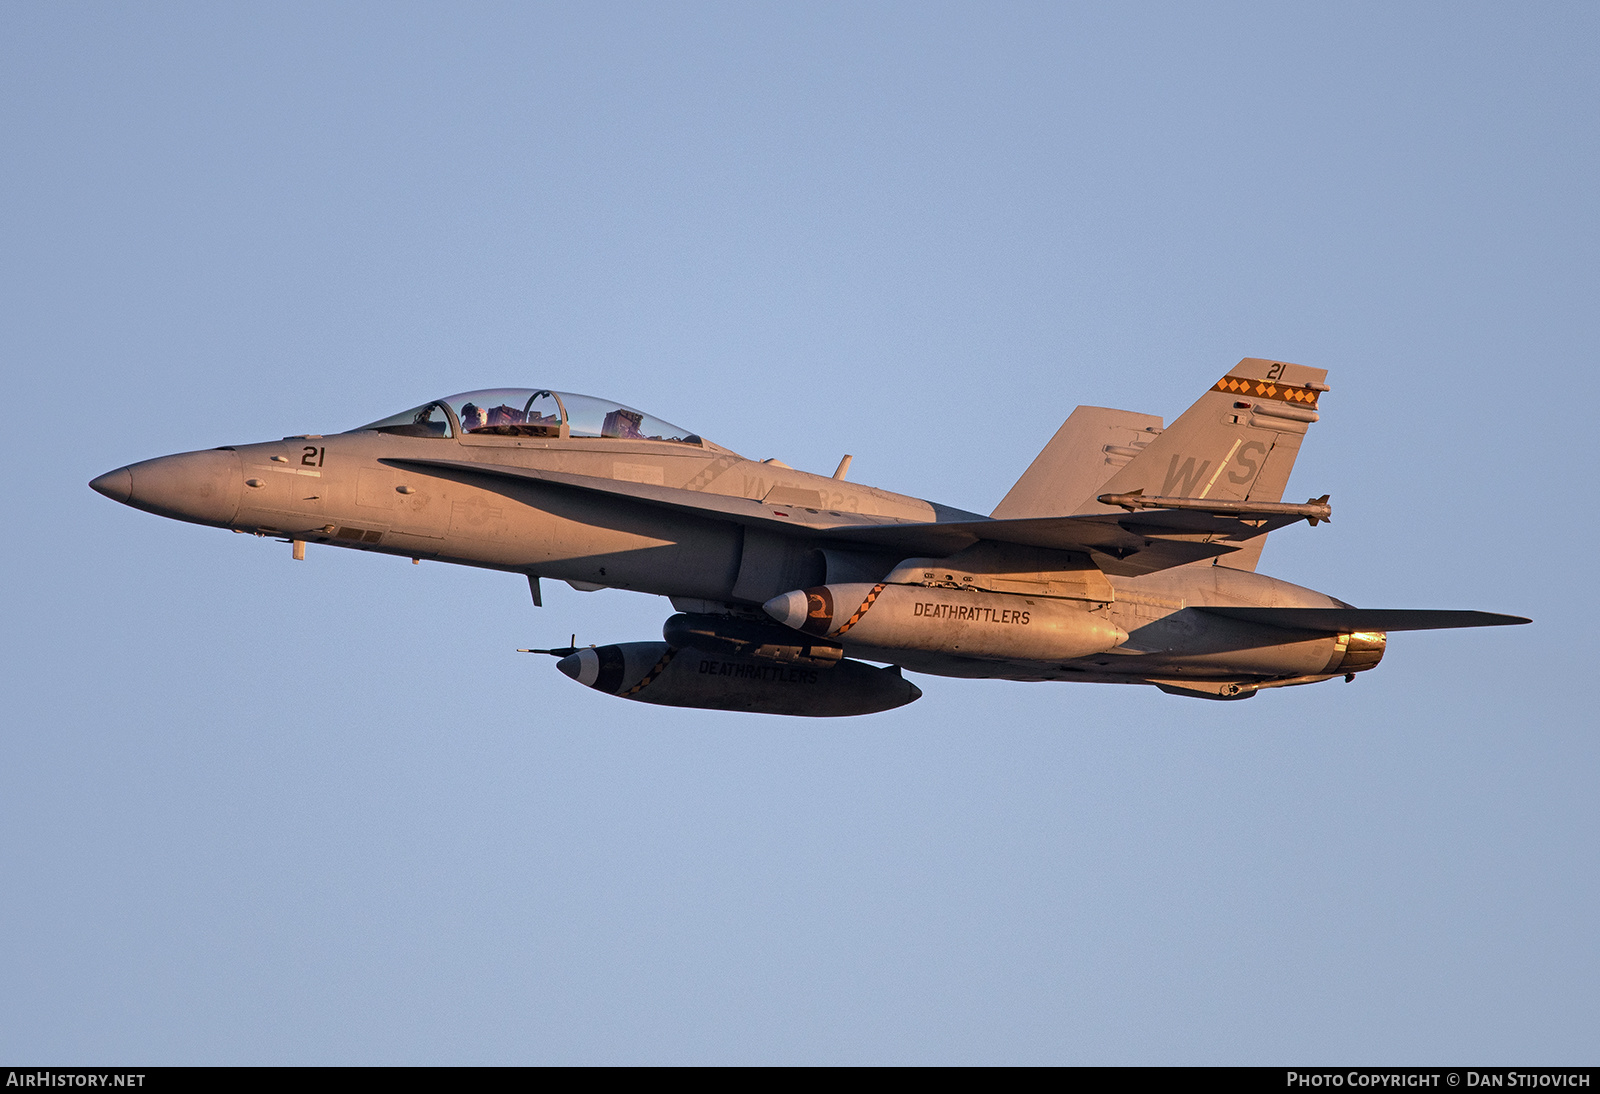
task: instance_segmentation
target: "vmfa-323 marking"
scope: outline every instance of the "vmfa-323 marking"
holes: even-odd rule
[[[492,389],[447,397],[342,434],[301,436],[158,458],[108,472],[90,485],[115,500],[168,517],[286,540],[301,559],[309,542],[525,574],[537,605],[541,578],[563,579],[579,589],[622,588],[666,596],[676,609],[659,640],[548,649],[565,675],[606,694],[654,704],[812,716],[854,715],[899,707],[920,697],[901,669],[944,676],[1150,684],[1176,694],[1223,699],[1354,675],[1377,666],[1391,631],[1526,623],[1525,619],[1478,611],[1369,610],[1254,572],[1267,533],[1302,520],[1314,526],[1332,519],[1327,495],[1296,504],[1282,500],[1294,461],[1327,389],[1323,370],[1263,359],[1244,359],[1168,427],[1157,415],[1079,406],[989,516],[847,482],[848,455],[831,477],[802,472],[775,460],[754,461],[621,403],[544,389]]]

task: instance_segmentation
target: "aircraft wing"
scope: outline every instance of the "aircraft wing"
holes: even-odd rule
[[[1202,512],[1170,510],[1147,510],[1128,514],[1105,513],[1071,516],[934,522],[869,526],[845,526],[829,530],[830,538],[848,539],[857,543],[904,549],[913,554],[939,555],[952,553],[982,540],[1088,553],[1105,573],[1133,576],[1235,552],[1248,540],[1301,519],[1297,516],[1276,515],[1248,520]]]
[[[848,513],[812,512],[803,507],[768,504],[759,500],[557,471],[447,459],[390,459],[382,462],[434,472],[540,483],[613,496],[747,525],[811,536],[821,540],[921,555],[946,556],[983,540],[1086,553],[1107,573],[1133,576],[1232,553],[1247,541],[1302,518],[1283,514],[1222,514],[1176,509],[1148,509],[1131,512],[1000,520],[984,518],[918,522]]]
[[[1163,539],[1153,538],[1122,528],[1114,516],[1109,520],[1096,516],[926,522],[888,525],[848,525],[828,530],[827,537],[863,546],[904,551],[908,555],[946,556],[984,540],[1090,554],[1105,572],[1126,575],[1146,573],[1228,553],[1239,549],[1233,545],[1203,541],[1200,537]]]
[[[1271,626],[1332,634],[1336,633],[1446,629],[1527,624],[1532,621],[1528,618],[1470,610],[1427,610],[1336,608],[1268,608],[1208,606],[1195,609],[1214,615]]]

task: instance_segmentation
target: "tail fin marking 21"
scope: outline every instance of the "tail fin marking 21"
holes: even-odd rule
[[[1110,478],[1098,493],[1130,494],[1138,491],[1161,496],[1268,502],[1281,501],[1306,429],[1316,419],[1319,396],[1326,391],[1326,370],[1264,359],[1246,358],[1233,368],[1130,462]],[[1253,571],[1266,537],[1260,537],[1217,564]],[[1109,509],[1091,499],[1076,511],[1095,514]]]

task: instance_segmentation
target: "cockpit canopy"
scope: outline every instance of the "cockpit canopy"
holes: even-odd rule
[[[403,436],[450,438],[464,435],[557,438],[601,438],[674,442],[699,445],[704,442],[696,435],[627,406],[589,396],[555,391],[513,388],[480,390],[447,397],[364,426],[351,432],[374,431]]]

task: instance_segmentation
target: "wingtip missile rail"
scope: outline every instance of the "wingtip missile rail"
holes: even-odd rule
[[[1331,505],[1327,494],[1302,504],[1156,496],[1146,496],[1140,491],[1121,494],[1100,494],[1096,500],[1102,504],[1121,507],[1130,512],[1152,509],[1190,510],[1247,520],[1289,516],[1306,519],[1311,526],[1321,523],[1331,523]]]

